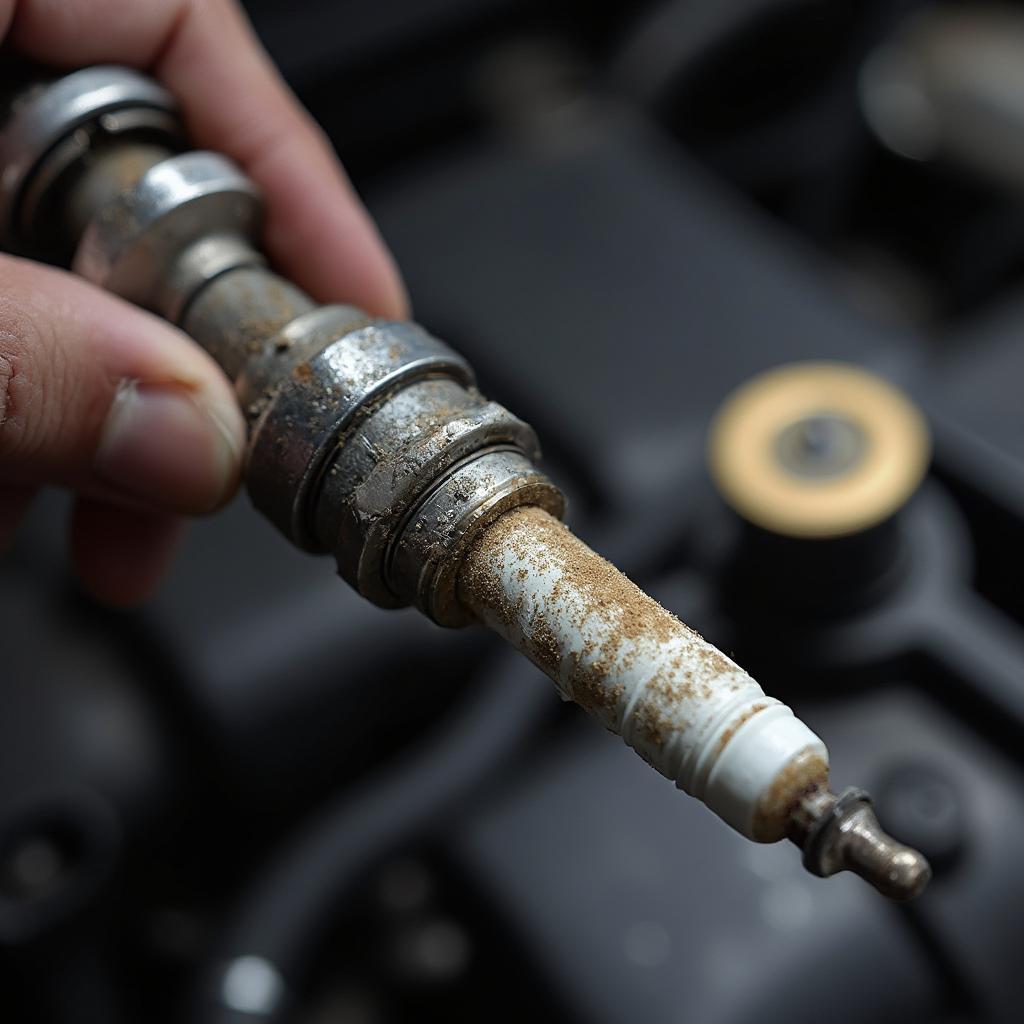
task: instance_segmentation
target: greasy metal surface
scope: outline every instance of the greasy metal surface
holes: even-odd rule
[[[266,260],[246,238],[232,230],[219,234],[212,233],[196,240],[184,248],[175,260],[162,281],[156,303],[165,317],[173,323],[182,325],[192,303],[207,286],[232,271],[262,267]]]
[[[394,593],[415,592],[417,606],[434,621],[445,626],[461,626],[475,620],[475,614],[462,603],[456,589],[464,555],[483,529],[513,508],[524,505],[542,508],[549,514],[560,519],[566,509],[563,496],[533,464],[522,448],[506,444],[506,448],[496,447],[473,455],[454,470],[416,509],[415,513],[399,529],[399,538],[389,554],[385,577]],[[501,431],[494,431],[495,445],[500,444]]]
[[[19,245],[15,207],[35,165],[49,149],[80,126],[122,108],[145,107],[171,113],[177,108],[173,97],[152,79],[129,68],[110,66],[95,66],[74,72],[33,91],[26,102],[16,105],[11,116],[5,119],[0,137],[0,237],[5,248]]]
[[[271,380],[260,379],[260,389],[249,389],[241,376],[260,364],[266,352],[276,350],[272,340],[294,321],[300,323],[317,308],[312,299],[294,285],[260,266],[237,267],[217,276],[203,287],[184,311],[181,321],[182,328],[210,353],[232,381],[243,381],[240,400],[244,411],[251,420],[257,413],[249,408],[263,390],[277,381],[275,371],[270,371]],[[181,262],[190,262],[195,254],[190,250],[182,254]],[[221,241],[217,238],[211,241],[219,252]]]
[[[204,238],[221,235],[235,236],[244,241],[256,238],[260,227],[261,207],[258,188],[227,158],[208,152],[190,152],[171,157],[146,170],[138,181],[116,191],[106,203],[101,200],[81,239],[73,261],[73,269],[97,285],[176,321],[198,282],[174,274],[174,265],[182,253]],[[191,289],[179,295],[168,286],[174,280]]]
[[[475,487],[459,487],[456,468],[500,445],[517,452],[521,459],[507,465],[508,477],[500,485],[522,493],[516,504],[527,503],[540,477],[531,471],[529,481],[522,476],[521,462],[531,464],[538,449],[532,430],[495,403],[485,402],[474,390],[445,394],[446,388],[425,383],[394,399],[394,416],[390,404],[369,417],[358,431],[359,443],[341,447],[326,473],[317,515],[318,529],[325,542],[331,540],[341,575],[358,583],[358,589],[382,602],[405,601],[418,592],[418,581],[425,565],[413,570],[408,557],[398,559],[392,571],[393,545],[408,546],[407,557],[416,552],[430,562],[448,548],[451,528],[474,518],[473,506],[478,502],[490,504],[494,480],[480,494]],[[406,528],[414,518],[415,539]],[[436,511],[427,519],[422,518],[431,505]],[[435,506],[448,502],[441,515]],[[419,502],[428,502],[421,512]]]
[[[334,312],[335,330],[319,322],[309,325],[312,330],[325,327],[334,337],[312,356],[290,368],[286,362],[280,379],[266,389],[265,397],[254,397],[242,374],[240,389],[258,413],[252,425],[246,473],[247,484],[255,505],[300,546],[323,549],[310,532],[311,498],[329,454],[341,444],[346,431],[370,409],[386,400],[389,394],[427,376],[448,376],[468,384],[472,378],[470,367],[450,349],[413,324],[377,322],[347,331],[352,316],[348,307],[326,307],[308,315],[321,322]],[[345,492],[353,490],[361,481],[348,477],[341,482]],[[289,329],[300,337],[302,321],[294,322]],[[395,444],[405,447],[404,435],[392,439]],[[350,542],[362,546],[357,535]],[[304,343],[297,339],[296,345],[301,351]]]
[[[63,232],[71,245],[76,247],[97,210],[119,201],[124,193],[134,188],[147,171],[173,155],[173,151],[166,146],[153,142],[139,142],[120,144],[91,152],[91,140],[85,132],[85,139],[72,139],[72,150],[65,159],[81,162],[78,175],[63,203]],[[44,191],[52,186],[52,180],[33,181],[34,186]],[[52,156],[46,163],[53,163]],[[81,143],[82,150],[75,148]]]

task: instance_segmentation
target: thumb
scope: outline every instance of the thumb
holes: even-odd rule
[[[57,484],[98,496],[121,496],[167,512],[205,513],[225,502],[237,487],[245,427],[230,385],[212,360],[183,334],[162,321],[66,273],[23,260],[0,256],[0,483]]]

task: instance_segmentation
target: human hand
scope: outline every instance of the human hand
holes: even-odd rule
[[[94,595],[112,604],[135,604],[151,593],[170,561],[184,516],[214,511],[237,489],[245,426],[228,381],[204,351],[171,325],[62,271],[0,254],[0,548],[8,545],[38,487],[57,484],[77,492],[72,522],[72,556],[79,578]],[[63,69],[108,62],[138,67],[157,77],[177,98],[192,142],[232,157],[263,190],[266,211],[263,246],[278,269],[320,301],[350,302],[378,315],[401,318],[408,314],[405,294],[393,262],[322,133],[285,86],[233,0],[0,0],[0,39],[27,56]]]

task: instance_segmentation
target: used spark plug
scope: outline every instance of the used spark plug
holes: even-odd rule
[[[560,522],[564,504],[559,490],[534,466],[540,452],[532,429],[478,392],[467,362],[416,324],[377,320],[350,306],[320,306],[267,267],[256,247],[261,207],[256,187],[229,161],[216,153],[185,151],[172,97],[148,78],[123,67],[92,67],[55,79],[25,80],[8,87],[0,121],[0,232],[5,248],[38,258],[67,263],[85,278],[168,318],[210,352],[233,382],[250,427],[244,478],[252,501],[296,546],[335,555],[340,574],[363,596],[384,608],[414,605],[444,627],[482,621],[510,641],[553,679],[563,696],[581,704],[661,772],[748,838],[766,843],[788,837],[803,848],[805,866],[822,877],[849,868],[897,900],[917,895],[931,875],[924,858],[883,834],[861,791],[829,792],[827,748],[815,734],[744,672],[578,540]]]
[[[581,705],[682,790],[699,799],[744,836],[762,843],[788,838],[804,850],[804,867],[823,878],[847,869],[862,876],[884,894],[900,901],[919,894],[931,878],[928,863],[918,852],[895,842],[881,830],[865,792],[849,788],[838,796],[829,790],[828,754],[823,742],[784,705],[766,694],[746,672],[647,595],[543,509],[529,506],[510,511],[484,531],[465,556],[459,579],[459,597],[484,622],[524,653],[554,681],[562,696]]]

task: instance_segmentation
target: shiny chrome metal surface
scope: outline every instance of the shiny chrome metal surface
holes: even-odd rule
[[[15,209],[34,169],[45,154],[80,127],[126,108],[140,108],[173,113],[177,106],[170,93],[149,77],[128,68],[117,66],[95,66],[73,72],[29,93],[23,102],[14,104],[0,134],[0,237],[5,247],[17,247],[21,244],[20,215]]]
[[[180,289],[196,286],[194,271],[173,271],[178,258],[198,242],[222,236],[239,241],[227,243],[213,265],[217,270],[242,247],[242,262],[253,262],[248,250],[239,243],[257,236],[260,219],[260,197],[255,185],[227,158],[214,153],[196,151],[171,157],[146,170],[134,187],[119,191],[111,201],[97,208],[82,237],[73,261],[73,269],[88,280],[133,302],[176,320],[191,294]],[[188,265],[195,267],[194,257]]]

